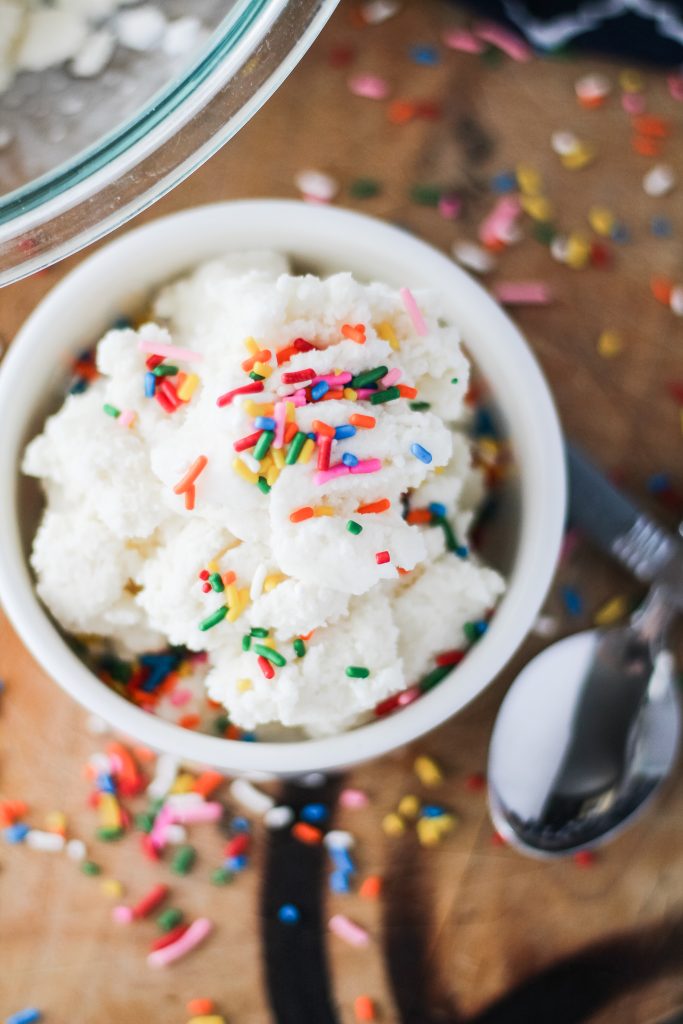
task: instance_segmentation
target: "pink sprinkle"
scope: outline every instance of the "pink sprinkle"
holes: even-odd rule
[[[168,805],[164,805],[157,815],[151,832],[148,838],[154,848],[158,850],[163,849],[166,842],[167,826],[172,823],[172,810]]]
[[[404,707],[412,703],[421,696],[421,692],[420,687],[416,685],[411,687],[397,695],[397,705],[400,707]]]
[[[273,416],[276,422],[275,437],[273,443],[274,448],[279,449],[283,447],[284,443],[284,437],[286,422],[286,407],[284,401],[280,401],[275,404]]]
[[[416,332],[419,336],[425,336],[429,333],[421,312],[418,307],[412,292],[408,288],[404,287],[399,292],[407,312],[411,319],[415,328]]]
[[[381,459],[376,458],[361,460],[355,465],[349,468],[352,474],[364,474],[378,472],[382,467]]]
[[[179,688],[174,690],[170,696],[170,701],[173,706],[178,707],[184,706],[186,704],[190,701],[193,695],[191,690],[184,688]]]
[[[513,60],[520,62],[527,62],[532,59],[533,51],[521,37],[497,24],[485,22],[475,27],[475,34],[482,40],[498,48]]]
[[[670,96],[675,100],[679,102],[683,102],[683,76],[679,75],[671,75],[667,77],[667,84]]]
[[[187,349],[181,348],[171,344],[166,344],[155,341],[142,338],[138,342],[138,350],[166,358],[167,357],[180,361],[187,362],[201,361],[204,357],[203,354]]]
[[[112,917],[117,923],[124,924],[128,924],[133,922],[134,916],[132,908],[124,905],[119,905],[114,908],[112,912]]]
[[[198,918],[192,923],[184,934],[176,942],[148,954],[147,962],[150,967],[162,967],[167,965],[187,954],[208,936],[214,926],[208,918]]]
[[[362,388],[356,389],[357,399],[367,399],[371,397],[375,392],[375,390],[370,388]]]
[[[451,29],[445,31],[442,36],[442,41],[446,47],[455,50],[472,54],[478,54],[484,51],[484,46],[482,41],[478,39],[471,33],[467,31],[459,29]]]
[[[462,208],[462,201],[459,195],[452,193],[445,193],[440,197],[438,205],[438,211],[443,218],[449,220],[456,220]]]
[[[329,919],[328,926],[333,933],[351,945],[357,947],[363,947],[368,945],[369,941],[369,936],[367,931],[344,915],[337,914]]]
[[[316,472],[314,476],[314,481],[316,485],[321,486],[330,481],[339,477],[349,474],[352,470],[347,466],[341,463],[326,470]]]
[[[355,95],[371,99],[380,100],[386,99],[390,93],[390,88],[388,82],[381,77],[369,74],[356,75],[349,79],[348,85],[351,92]]]
[[[539,281],[509,281],[496,284],[493,289],[494,294],[498,301],[507,305],[544,305],[550,303],[553,298],[552,291],[546,283]]]
[[[131,426],[135,420],[136,416],[136,411],[129,409],[122,410],[116,421],[118,426],[125,428],[127,428]]]
[[[394,367],[381,379],[383,386],[387,388],[394,385],[401,379],[402,371],[400,367]]]
[[[337,374],[331,374],[316,376],[312,382],[313,385],[320,382],[324,382],[330,385],[330,387],[347,384],[352,378],[352,374],[347,371]]]
[[[643,94],[635,93],[629,93],[623,92],[621,98],[621,105],[625,112],[634,115],[642,114],[646,108],[646,99]]]
[[[172,807],[170,818],[171,822],[181,824],[189,824],[216,821],[220,818],[223,812],[223,805],[217,802],[203,802],[180,805]]]
[[[521,206],[517,198],[509,196],[503,196],[495,205],[493,209],[480,225],[478,233],[480,240],[485,244],[502,240],[508,240],[515,223],[521,212]]]
[[[300,407],[307,404],[307,399],[306,395],[305,390],[297,390],[293,395],[289,396],[289,400],[293,402],[296,407]]]
[[[369,801],[367,794],[362,790],[351,788],[347,788],[340,793],[339,800],[340,807],[351,809],[359,809],[368,805]]]

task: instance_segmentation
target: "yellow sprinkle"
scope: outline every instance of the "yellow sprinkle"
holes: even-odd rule
[[[390,813],[382,819],[382,830],[389,836],[400,836],[405,830],[405,824],[399,815],[395,813]]]
[[[195,373],[190,373],[185,378],[181,385],[178,388],[178,397],[182,400],[187,402],[193,395],[199,384],[199,378]]]
[[[561,158],[564,168],[572,170],[579,170],[589,165],[594,159],[596,155],[594,147],[586,142],[581,142],[570,152],[562,155]]]
[[[216,560],[213,559],[207,563],[207,568],[210,573],[220,573],[220,569],[218,564]]]
[[[245,338],[243,343],[250,355],[254,355],[260,351],[260,347],[253,337],[249,336],[250,337]]]
[[[425,755],[421,755],[416,758],[413,766],[415,772],[421,783],[425,786],[430,787],[438,785],[443,781],[443,775],[438,765],[434,759]]]
[[[180,772],[177,776],[170,791],[172,793],[179,794],[191,792],[197,777],[188,772]]]
[[[294,422],[296,413],[296,407],[294,403],[289,401],[285,403],[286,415],[286,422]]]
[[[565,260],[566,264],[575,269],[581,269],[586,266],[590,256],[590,243],[588,239],[579,233],[572,233],[567,240],[567,246]]]
[[[298,461],[300,463],[308,463],[315,449],[315,442],[311,438],[307,439],[302,448]]]
[[[226,603],[231,606],[231,607],[237,603],[239,599],[238,594],[238,589],[236,584],[233,582],[227,586],[225,591]]]
[[[231,605],[226,618],[228,622],[235,622],[243,613],[249,602],[249,589],[240,589],[238,592],[236,601]]]
[[[271,449],[273,461],[278,470],[283,468],[285,465],[285,454],[284,449],[280,448],[281,449]]]
[[[554,213],[552,205],[546,197],[540,196],[523,196],[521,200],[521,204],[524,211],[535,220],[540,221],[548,221],[552,219]]]
[[[253,484],[257,483],[257,475],[248,468],[240,458],[234,458],[232,465],[234,470],[239,475],[247,482]]]
[[[264,592],[270,592],[287,578],[284,574],[278,573],[267,575],[264,581],[263,588]]]
[[[194,674],[194,668],[189,661],[185,661],[180,664],[175,670],[180,677],[186,677]]]
[[[120,899],[123,894],[123,886],[121,882],[115,879],[104,879],[101,883],[102,891],[109,897],[113,899]]]
[[[589,209],[588,216],[588,221],[592,229],[598,234],[604,237],[610,237],[616,222],[615,216],[608,208],[599,206],[594,206]]]
[[[600,334],[597,345],[598,354],[605,358],[610,358],[618,355],[621,351],[623,346],[621,337],[618,332],[611,330],[605,330]]]
[[[630,68],[626,68],[619,74],[619,84],[623,91],[631,93],[636,93],[642,91],[644,84],[644,80],[642,75],[638,70]]]
[[[98,801],[98,809],[100,816],[102,826],[107,829],[115,829],[120,828],[122,823],[120,807],[116,798],[113,794],[104,792],[100,794]]]
[[[447,835],[448,834],[455,830],[459,823],[459,819],[457,815],[450,813],[445,813],[431,819],[441,836]]]
[[[402,797],[398,805],[398,812],[404,817],[410,819],[415,819],[419,813],[420,807],[420,801],[418,797],[412,794],[407,794]]]
[[[273,368],[267,364],[262,362],[256,361],[253,367],[253,372],[267,379],[273,372]]]
[[[236,686],[239,693],[243,693],[248,691],[253,688],[253,683],[251,679],[248,678],[238,679]]]
[[[316,517],[334,516],[335,512],[331,506],[320,505],[322,506],[315,506],[313,510]]]
[[[248,415],[253,417],[260,416],[272,416],[274,409],[274,403],[270,402],[260,403],[250,399],[243,401],[242,408]]]
[[[516,173],[517,183],[521,192],[526,196],[539,196],[542,185],[542,181],[540,173],[534,168],[529,165],[521,164],[516,167]]]
[[[266,480],[269,486],[272,487],[278,478],[280,473],[280,469],[276,465],[272,465],[269,469],[266,474]]]
[[[350,388],[343,388],[343,397],[348,400],[355,401],[357,400],[357,390]]]
[[[393,326],[389,321],[384,321],[376,326],[376,332],[381,339],[388,342],[393,350],[399,350],[399,343]]]
[[[48,814],[45,819],[45,827],[46,831],[64,835],[67,827],[67,818],[63,811],[53,811]]]
[[[419,841],[422,846],[434,846],[438,844],[441,838],[441,834],[439,828],[435,823],[435,819],[427,818],[420,818],[416,824],[416,829]]]
[[[225,1019],[222,1015],[214,1014],[210,1014],[208,1015],[203,1015],[192,1017],[186,1024],[225,1024]]]
[[[601,606],[595,614],[593,621],[595,626],[604,626],[609,625],[622,618],[629,611],[629,606],[626,598],[622,595],[617,595],[606,602]]]

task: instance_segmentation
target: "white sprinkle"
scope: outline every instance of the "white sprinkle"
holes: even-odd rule
[[[87,853],[87,849],[85,843],[79,839],[71,839],[66,844],[65,850],[67,855],[71,860],[78,861],[85,860]]]
[[[109,732],[109,725],[104,719],[94,714],[87,717],[86,726],[89,733],[93,735],[102,735]]]
[[[559,262],[566,263],[569,246],[568,237],[559,235],[552,239],[550,246],[550,251],[553,258]]]
[[[683,285],[677,285],[672,288],[669,302],[671,311],[678,316],[683,316]]]
[[[164,835],[164,839],[167,844],[175,845],[183,843],[187,840],[187,831],[183,825],[175,823],[171,823],[166,826]]]
[[[71,73],[77,77],[86,78],[94,77],[100,73],[111,59],[116,43],[114,35],[108,30],[104,28],[89,35],[71,63],[70,68]]]
[[[298,172],[295,176],[295,184],[304,196],[322,202],[330,202],[337,194],[339,190],[339,184],[332,176],[319,171],[310,169]]]
[[[355,838],[350,832],[342,830],[331,830],[324,836],[323,843],[329,849],[350,849],[354,847],[355,843]]]
[[[495,259],[491,253],[481,246],[473,242],[465,241],[455,241],[452,247],[452,253],[455,259],[462,265],[468,269],[476,273],[485,274],[493,270],[496,264]]]
[[[540,614],[532,627],[532,632],[536,635],[541,637],[548,638],[553,637],[558,632],[558,619],[553,616]]]
[[[168,754],[161,754],[157,760],[155,773],[154,777],[147,788],[146,793],[151,799],[156,799],[164,797],[169,791],[173,785],[178,771],[179,763],[177,759]]]
[[[572,132],[568,131],[555,131],[551,137],[551,146],[554,152],[561,156],[566,156],[572,154],[578,149],[580,145],[578,137]]]
[[[94,769],[97,773],[110,773],[113,769],[112,762],[109,756],[101,752],[95,752],[88,758],[88,765]]]
[[[200,41],[201,23],[195,16],[184,16],[171,21],[167,26],[161,46],[163,52],[170,56],[176,56],[186,53]]]
[[[162,11],[151,5],[145,5],[137,8],[117,13],[115,27],[120,43],[124,46],[137,51],[148,51],[158,46],[163,38],[167,25],[167,21]]]
[[[674,187],[676,183],[676,177],[673,169],[670,165],[664,164],[659,164],[651,168],[643,178],[643,188],[647,195],[654,197],[660,197],[669,193]]]
[[[31,11],[26,20],[16,55],[16,62],[19,69],[39,72],[73,58],[78,52],[87,37],[87,22],[79,14],[46,7]]]
[[[238,778],[231,783],[230,792],[234,799],[243,806],[254,813],[260,816],[264,815],[275,806],[275,800],[267,794],[258,789],[250,782],[246,779]]]
[[[238,454],[238,458],[240,458],[246,467],[253,473],[260,474],[261,470],[261,464],[257,459],[248,452],[245,451]]]
[[[189,805],[196,805],[204,802],[204,798],[200,793],[194,792],[187,792],[183,793],[177,793],[169,794],[165,802],[165,806],[172,808],[179,807],[185,807]]]
[[[605,75],[598,73],[592,73],[583,76],[576,81],[575,86],[575,91],[578,98],[586,100],[602,98],[607,96],[611,91],[611,84],[609,79]]]
[[[263,590],[263,587],[268,571],[267,567],[265,563],[260,563],[253,574],[250,590],[250,599],[253,601],[257,601],[261,595]]]
[[[298,784],[307,788],[318,788],[324,785],[327,781],[327,777],[324,773],[318,772],[311,772],[297,779]]]
[[[293,822],[295,816],[292,808],[286,805],[278,805],[269,809],[264,815],[263,820],[267,828],[276,830],[285,828]]]
[[[59,852],[63,850],[65,846],[65,839],[61,834],[32,829],[27,834],[24,841],[31,848],[42,851],[53,852]]]
[[[361,10],[361,16],[366,23],[374,25],[379,24],[389,19],[399,12],[401,4],[392,0],[371,0],[363,4]]]

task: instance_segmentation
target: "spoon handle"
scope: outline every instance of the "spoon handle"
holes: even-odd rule
[[[576,446],[568,444],[566,448],[569,479],[569,522],[584,533],[605,552],[613,556],[640,579],[648,583],[661,576],[674,560],[683,559],[683,547],[680,541],[642,511],[610,482],[602,472],[594,466]]]

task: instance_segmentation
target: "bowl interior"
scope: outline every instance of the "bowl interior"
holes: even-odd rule
[[[166,218],[126,234],[85,261],[44,300],[20,332],[0,373],[0,398],[6,410],[7,434],[0,458],[0,521],[5,525],[0,542],[0,595],[18,630],[49,672],[76,698],[123,730],[157,747],[229,770],[293,772],[346,765],[380,753],[425,732],[462,707],[489,683],[518,645],[536,615],[554,569],[564,517],[564,471],[560,433],[552,403],[536,364],[515,328],[485,292],[449,260],[409,235],[358,214],[277,201],[256,201],[199,208]],[[96,341],[118,315],[134,313],[160,284],[192,268],[196,263],[227,251],[273,247],[291,255],[296,269],[325,274],[347,269],[363,280],[381,279],[395,286],[434,287],[442,293],[478,369],[490,387],[496,415],[512,445],[517,471],[500,490],[500,507],[485,534],[484,557],[508,576],[508,587],[489,630],[455,672],[417,702],[388,717],[339,736],[288,743],[247,744],[189,732],[139,710],[99,682],[74,655],[34,596],[27,558],[42,502],[38,486],[18,473],[23,447],[42,427],[45,416],[60,405],[73,356]]]

